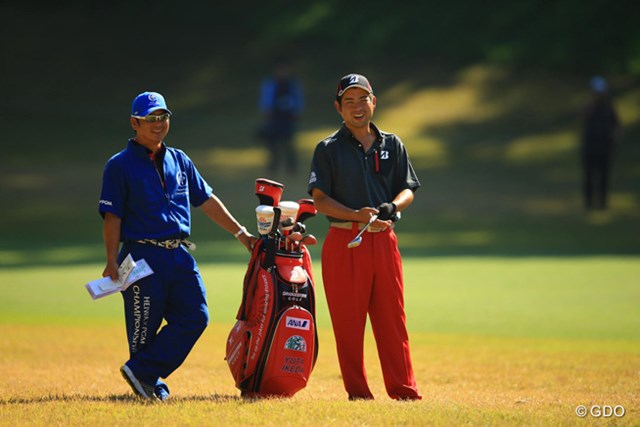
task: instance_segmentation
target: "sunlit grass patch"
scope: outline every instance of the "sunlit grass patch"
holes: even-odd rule
[[[638,111],[640,99],[640,89],[637,89],[624,92],[614,98],[613,102],[617,110],[623,129],[632,126],[637,123],[640,119],[638,115]]]
[[[117,372],[126,354],[123,326],[100,327],[81,325],[71,327],[21,326],[0,325],[0,349],[6,357],[0,368],[0,409],[3,415],[0,425],[49,424],[90,425],[151,424],[161,417],[172,425],[267,425],[271,426],[316,425],[479,425],[567,425],[579,420],[574,413],[576,405],[610,401],[626,408],[628,417],[618,421],[633,420],[637,413],[635,406],[635,373],[640,365],[638,342],[612,342],[593,340],[558,340],[479,337],[451,334],[412,333],[410,337],[414,367],[419,387],[424,397],[421,402],[396,402],[386,396],[371,333],[366,336],[365,355],[374,401],[349,402],[342,385],[330,331],[321,328],[321,354],[307,387],[290,399],[241,400],[224,359],[224,344],[230,324],[213,324],[206,331],[183,366],[166,380],[172,391],[172,398],[163,404],[150,404],[136,398]]]
[[[527,164],[534,162],[543,162],[571,153],[578,156],[576,135],[566,131],[556,133],[526,136],[511,141],[507,146],[504,153],[505,160],[512,163]]]
[[[403,139],[408,151],[409,151],[412,164],[415,168],[425,169],[446,167],[450,163],[449,153],[443,142],[435,138],[427,137],[417,137],[415,138]]]
[[[313,152],[318,143],[333,134],[340,127],[340,122],[336,119],[336,126],[332,128],[332,127],[317,128],[309,130],[305,130],[298,133],[296,137],[296,145],[307,157],[310,161]]]
[[[456,83],[450,86],[418,89],[405,83],[400,83],[379,96],[383,99],[388,100],[391,105],[380,104],[377,114],[381,125],[401,129],[403,134],[413,135],[424,132],[428,133],[429,126],[455,123],[456,121],[471,122],[480,122],[496,117],[501,111],[499,103],[484,99],[484,85],[501,75],[499,70],[483,66],[474,66],[459,73]]]
[[[579,212],[582,206],[581,199],[580,201],[577,195],[570,198],[546,197],[539,196],[533,197],[529,197],[522,201],[522,208],[533,215],[565,215]]]
[[[246,173],[246,170],[262,170],[267,158],[267,153],[266,148],[258,147],[253,147],[249,148],[243,147],[238,148],[218,147],[208,149],[192,150],[190,155],[196,162],[199,168],[210,168],[215,169],[218,173],[232,176],[241,173]]]

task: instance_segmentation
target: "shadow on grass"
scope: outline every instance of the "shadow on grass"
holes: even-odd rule
[[[556,256],[640,255],[640,244],[637,238],[640,233],[640,222],[635,214],[626,215],[602,212],[594,214],[570,215],[505,215],[431,214],[426,217],[407,215],[395,229],[403,257],[472,256],[499,256],[503,257]],[[0,268],[6,269],[50,266],[55,267],[66,267],[93,264],[102,264],[104,260],[104,248],[101,242],[48,241],[20,240],[9,239],[0,242]],[[199,264],[246,264],[249,260],[249,252],[235,241],[226,237],[197,241],[197,250],[192,254]],[[314,233],[318,240],[318,244],[309,248],[313,260],[320,260],[322,244],[326,235],[327,225],[320,225]]]
[[[0,399],[0,405],[24,405],[57,402],[65,403],[80,402],[115,403],[126,403],[143,404],[147,405],[160,403],[160,401],[152,401],[143,399],[131,394],[112,394],[104,396],[97,396],[77,394],[65,395],[56,395],[32,397],[18,397],[6,399]],[[164,403],[201,402],[220,403],[224,403],[247,400],[237,395],[213,394],[211,395],[201,395],[178,397],[172,397]]]

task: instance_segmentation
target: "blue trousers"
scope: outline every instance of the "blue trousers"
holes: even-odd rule
[[[155,273],[129,286],[123,293],[125,316],[130,357],[126,364],[134,373],[138,379],[148,384],[164,385],[158,378],[165,378],[181,365],[208,324],[209,316],[206,299],[206,291],[195,260],[184,247],[169,249],[135,243],[125,243],[121,249],[119,262],[130,252],[134,260],[145,259]],[[163,320],[167,323],[161,328]]]

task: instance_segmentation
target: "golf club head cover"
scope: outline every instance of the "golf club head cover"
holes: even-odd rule
[[[304,234],[306,231],[306,226],[304,223],[300,222],[296,222],[293,227],[292,231],[295,232],[299,232]]]
[[[261,205],[278,206],[284,189],[284,184],[264,178],[257,178],[255,188],[255,193],[259,200]]]
[[[397,206],[392,202],[390,203],[383,203],[379,205],[376,209],[379,211],[378,215],[378,219],[381,220],[387,220],[391,219],[397,210]]]
[[[309,218],[315,216],[317,213],[313,199],[301,199],[297,202],[299,205],[298,216],[295,222],[303,222]]]

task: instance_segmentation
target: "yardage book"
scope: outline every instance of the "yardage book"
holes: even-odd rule
[[[118,271],[119,278],[116,282],[109,277],[104,277],[85,284],[86,288],[94,300],[118,292],[123,291],[128,288],[131,284],[154,273],[143,258],[135,262],[129,253],[119,266]]]

